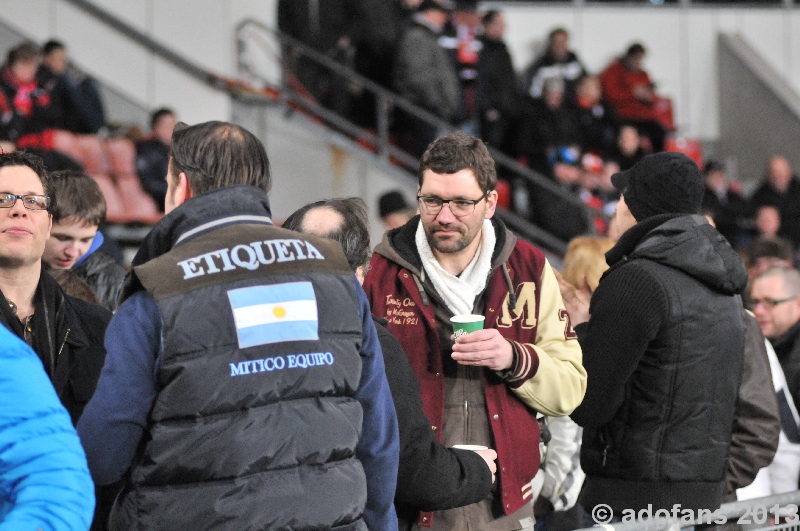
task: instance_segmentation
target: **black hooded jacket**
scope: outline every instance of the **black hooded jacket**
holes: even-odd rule
[[[591,320],[576,327],[589,383],[584,401],[571,416],[584,429],[581,464],[587,476],[581,498],[582,506],[590,508],[603,502],[616,511],[646,509],[650,503],[654,510],[680,504],[683,509],[715,509],[720,505],[743,363],[745,331],[740,294],[748,278],[743,263],[725,239],[700,216],[666,214],[645,219],[626,232],[606,256],[611,267],[603,276],[590,304]]]

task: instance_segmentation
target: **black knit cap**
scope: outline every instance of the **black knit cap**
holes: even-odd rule
[[[455,6],[454,2],[451,0],[424,0],[418,5],[417,10],[418,12],[422,12],[430,10],[437,10],[442,11],[449,12],[453,10]]]
[[[409,209],[410,207],[402,193],[398,191],[390,191],[379,197],[379,216],[382,218],[392,213]]]
[[[650,217],[661,214],[695,214],[699,211],[704,193],[704,179],[695,162],[684,154],[672,152],[662,152],[646,156],[629,169],[615,174],[611,177],[612,183],[623,196],[627,206],[634,218],[639,222]]]

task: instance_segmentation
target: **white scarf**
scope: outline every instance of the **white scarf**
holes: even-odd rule
[[[423,267],[430,278],[436,290],[447,306],[455,315],[472,313],[476,297],[484,290],[491,268],[491,260],[496,242],[496,234],[489,219],[483,221],[480,246],[472,260],[459,276],[455,276],[446,271],[435,258],[428,242],[421,221],[418,225],[415,240],[422,262]]]

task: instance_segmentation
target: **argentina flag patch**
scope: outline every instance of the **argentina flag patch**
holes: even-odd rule
[[[266,344],[291,341],[318,340],[318,313],[316,296],[311,282],[295,282],[274,285],[243,288],[227,291],[232,310],[240,349]]]

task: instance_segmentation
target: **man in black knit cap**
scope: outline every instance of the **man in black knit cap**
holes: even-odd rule
[[[740,295],[747,281],[745,266],[727,242],[698,212],[703,196],[703,177],[693,161],[679,153],[659,153],[647,156],[629,170],[612,175],[612,182],[622,195],[616,213],[624,231],[616,246],[605,255],[610,266],[588,304],[588,294],[574,291],[565,294],[565,302],[583,350],[589,385],[583,402],[571,416],[584,429],[581,464],[587,476],[579,502],[588,512],[603,503],[619,518],[643,509],[672,511],[677,504],[679,519],[697,515],[699,509],[716,510],[721,502],[743,360],[745,329]]]

